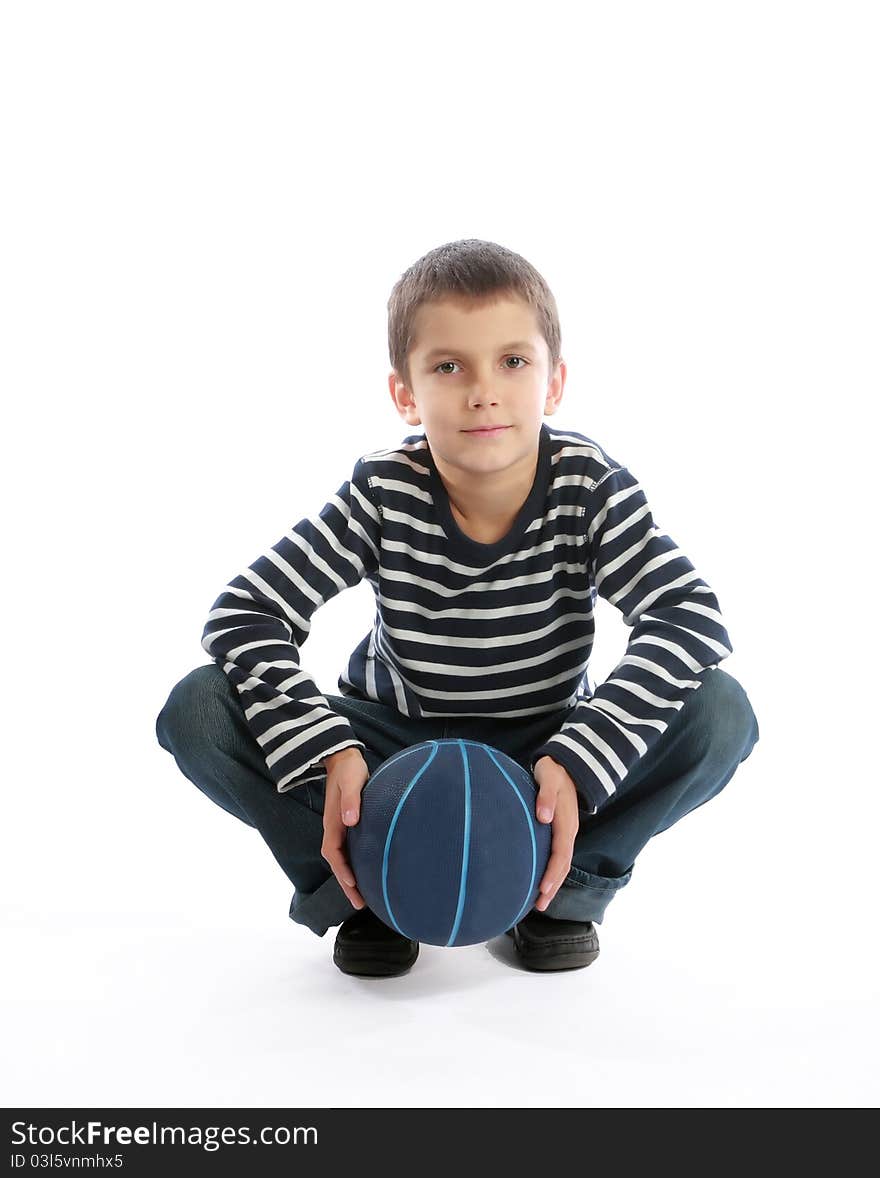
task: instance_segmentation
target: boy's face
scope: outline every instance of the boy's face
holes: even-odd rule
[[[535,453],[543,415],[554,414],[562,398],[566,369],[561,359],[551,373],[549,351],[532,308],[516,295],[493,296],[493,301],[454,297],[421,305],[416,314],[413,346],[409,353],[410,385],[405,384],[403,375],[392,371],[389,377],[391,396],[400,415],[410,425],[422,425],[433,454],[447,465],[473,474],[499,472]],[[484,424],[509,427],[490,437],[466,432]]]

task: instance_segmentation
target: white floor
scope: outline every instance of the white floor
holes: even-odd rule
[[[756,867],[771,850],[775,822],[772,796],[764,802],[766,826],[754,829],[752,809],[762,785],[756,755],[724,795],[653,841],[640,856],[632,882],[610,907],[600,931],[601,957],[586,970],[541,976],[517,967],[509,938],[462,950],[425,946],[411,974],[391,980],[358,980],[343,975],[331,963],[334,929],[320,939],[287,918],[290,888],[257,836],[215,808],[180,778],[179,825],[164,831],[159,812],[145,809],[132,842],[80,857],[78,876],[48,904],[7,906],[6,1036],[3,1104],[30,1107],[745,1107],[876,1106],[877,992],[871,929],[860,937],[858,910],[845,906],[834,923],[815,914],[834,905],[801,868],[764,879]],[[165,807],[177,786],[170,757],[170,770],[155,787]]]
[[[875,399],[878,168],[864,145],[876,140],[875,5],[737,5],[590,5],[510,6],[450,6],[346,5],[346,38],[337,6],[264,5],[254,22],[228,4],[143,5],[18,5],[3,26],[4,91],[16,95],[4,247],[4,427],[3,613],[0,1038],[6,1107],[872,1107],[880,1103],[877,856],[880,804],[873,742],[877,701]],[[320,939],[287,919],[291,888],[258,837],[200,796],[156,743],[152,723],[175,680],[208,658],[199,643],[209,609],[224,585],[341,487],[358,457],[411,433],[388,400],[385,306],[393,283],[426,250],[472,234],[519,251],[544,274],[558,301],[568,381],[557,424],[593,439],[642,482],[655,516],[717,595],[735,653],[723,666],[742,681],[759,717],[762,740],[722,795],[650,843],[600,929],[601,957],[587,970],[544,976],[515,968],[507,941],[457,951],[427,947],[408,977],[358,982],[332,966],[333,932]],[[320,608],[303,653],[304,667],[327,694],[374,620],[374,593],[365,580]],[[600,598],[590,680],[600,685],[624,653],[627,631],[616,608]]]

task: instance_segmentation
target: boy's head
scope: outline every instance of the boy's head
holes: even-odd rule
[[[473,471],[499,470],[536,449],[542,416],[555,413],[562,396],[566,370],[560,355],[560,332],[556,302],[543,277],[521,256],[495,243],[468,238],[437,247],[413,264],[394,285],[388,304],[389,351],[392,367],[388,384],[398,414],[410,425],[422,425],[433,452],[455,466],[462,462]],[[467,431],[486,424],[509,427],[494,437],[468,437]]]

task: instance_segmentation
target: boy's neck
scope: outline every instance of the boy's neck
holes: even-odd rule
[[[449,469],[435,458],[435,465],[445,488],[453,516],[464,532],[474,538],[489,542],[506,534],[520,512],[532,489],[538,465],[538,449],[525,460],[502,471],[472,476],[456,468]]]

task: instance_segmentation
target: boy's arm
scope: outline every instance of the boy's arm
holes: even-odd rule
[[[364,748],[346,719],[334,713],[301,663],[299,649],[308,636],[314,611],[344,589],[372,576],[379,566],[380,516],[372,501],[363,461],[357,460],[352,476],[315,516],[300,520],[289,533],[227,585],[212,607],[202,635],[202,646],[224,671],[236,690],[249,727],[260,746],[279,792],[324,776],[323,757],[347,747]]]
[[[629,771],[662,734],[709,672],[733,651],[715,595],[670,537],[656,527],[642,487],[625,466],[609,471],[590,492],[588,546],[591,575],[597,591],[623,613],[626,624],[633,628],[624,657],[590,699],[580,700],[559,733],[547,740],[531,757],[531,770],[541,756],[550,756],[566,769],[593,814],[614,794]]]

